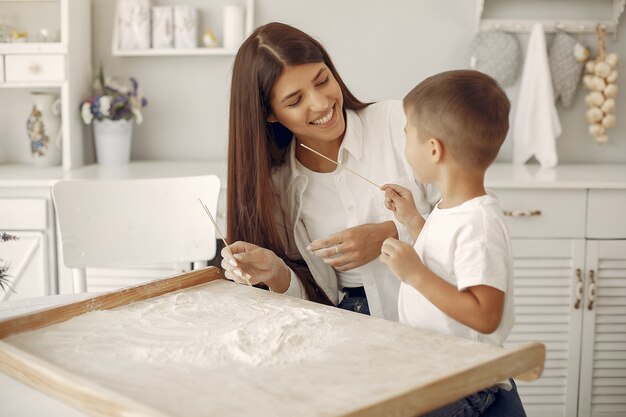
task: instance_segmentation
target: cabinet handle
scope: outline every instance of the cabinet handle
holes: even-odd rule
[[[539,210],[530,210],[526,211],[518,210],[503,210],[503,214],[506,216],[513,217],[530,217],[539,216],[543,213]]]
[[[589,301],[588,306],[587,305],[588,310],[592,310],[595,299],[596,284],[595,279],[595,275],[594,270],[590,270],[589,273],[590,285],[589,283],[588,294]]]
[[[580,268],[577,268],[576,271],[577,282],[576,287],[576,301],[573,308],[578,309],[580,306],[582,301],[583,291],[583,283],[582,272]]]
[[[39,64],[33,62],[29,64],[28,69],[30,72],[35,74],[39,73],[41,68]]]

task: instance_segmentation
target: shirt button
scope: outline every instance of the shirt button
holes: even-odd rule
[[[348,206],[348,211],[350,211],[350,212],[354,210],[354,206],[353,205],[349,205],[351,206]]]
[[[380,313],[380,307],[376,307],[375,306],[374,311],[378,313],[379,311]]]

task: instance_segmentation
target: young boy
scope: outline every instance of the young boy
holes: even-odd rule
[[[409,190],[393,184],[384,185],[386,205],[409,230],[416,243],[414,247],[395,239],[387,239],[382,246],[380,260],[389,267],[401,281],[398,304],[400,323],[501,346],[514,324],[511,248],[501,209],[495,199],[487,194],[484,187],[484,173],[496,157],[508,131],[510,103],[506,95],[492,78],[478,71],[458,70],[441,73],[428,78],[415,87],[404,99],[404,107],[407,118],[405,155],[419,182],[436,184],[442,192],[442,198],[425,222],[416,209]],[[497,398],[500,388],[510,392],[512,384],[505,382],[441,409],[435,415],[454,415],[465,407],[475,415],[483,413]],[[525,415],[517,394],[514,390],[514,401],[507,400],[506,415]]]

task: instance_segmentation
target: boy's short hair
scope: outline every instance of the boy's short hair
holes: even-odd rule
[[[416,126],[421,139],[433,137],[441,140],[455,159],[464,166],[486,168],[494,161],[509,129],[509,120],[510,102],[503,90],[494,79],[483,73],[473,70],[453,70],[434,75],[424,80],[408,93],[403,102],[407,115]]]

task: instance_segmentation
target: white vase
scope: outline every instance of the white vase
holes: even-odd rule
[[[62,138],[62,130],[60,112],[61,101],[56,94],[44,92],[32,92],[31,95],[33,103],[32,109],[29,117],[27,121],[27,132],[30,139],[32,157],[35,166],[53,166],[61,164],[62,156],[61,146]]]
[[[131,141],[132,137],[133,119],[127,120],[114,120],[104,119],[100,121],[96,120],[93,121],[96,156],[98,164],[105,165],[114,165],[125,164],[130,161]]]

